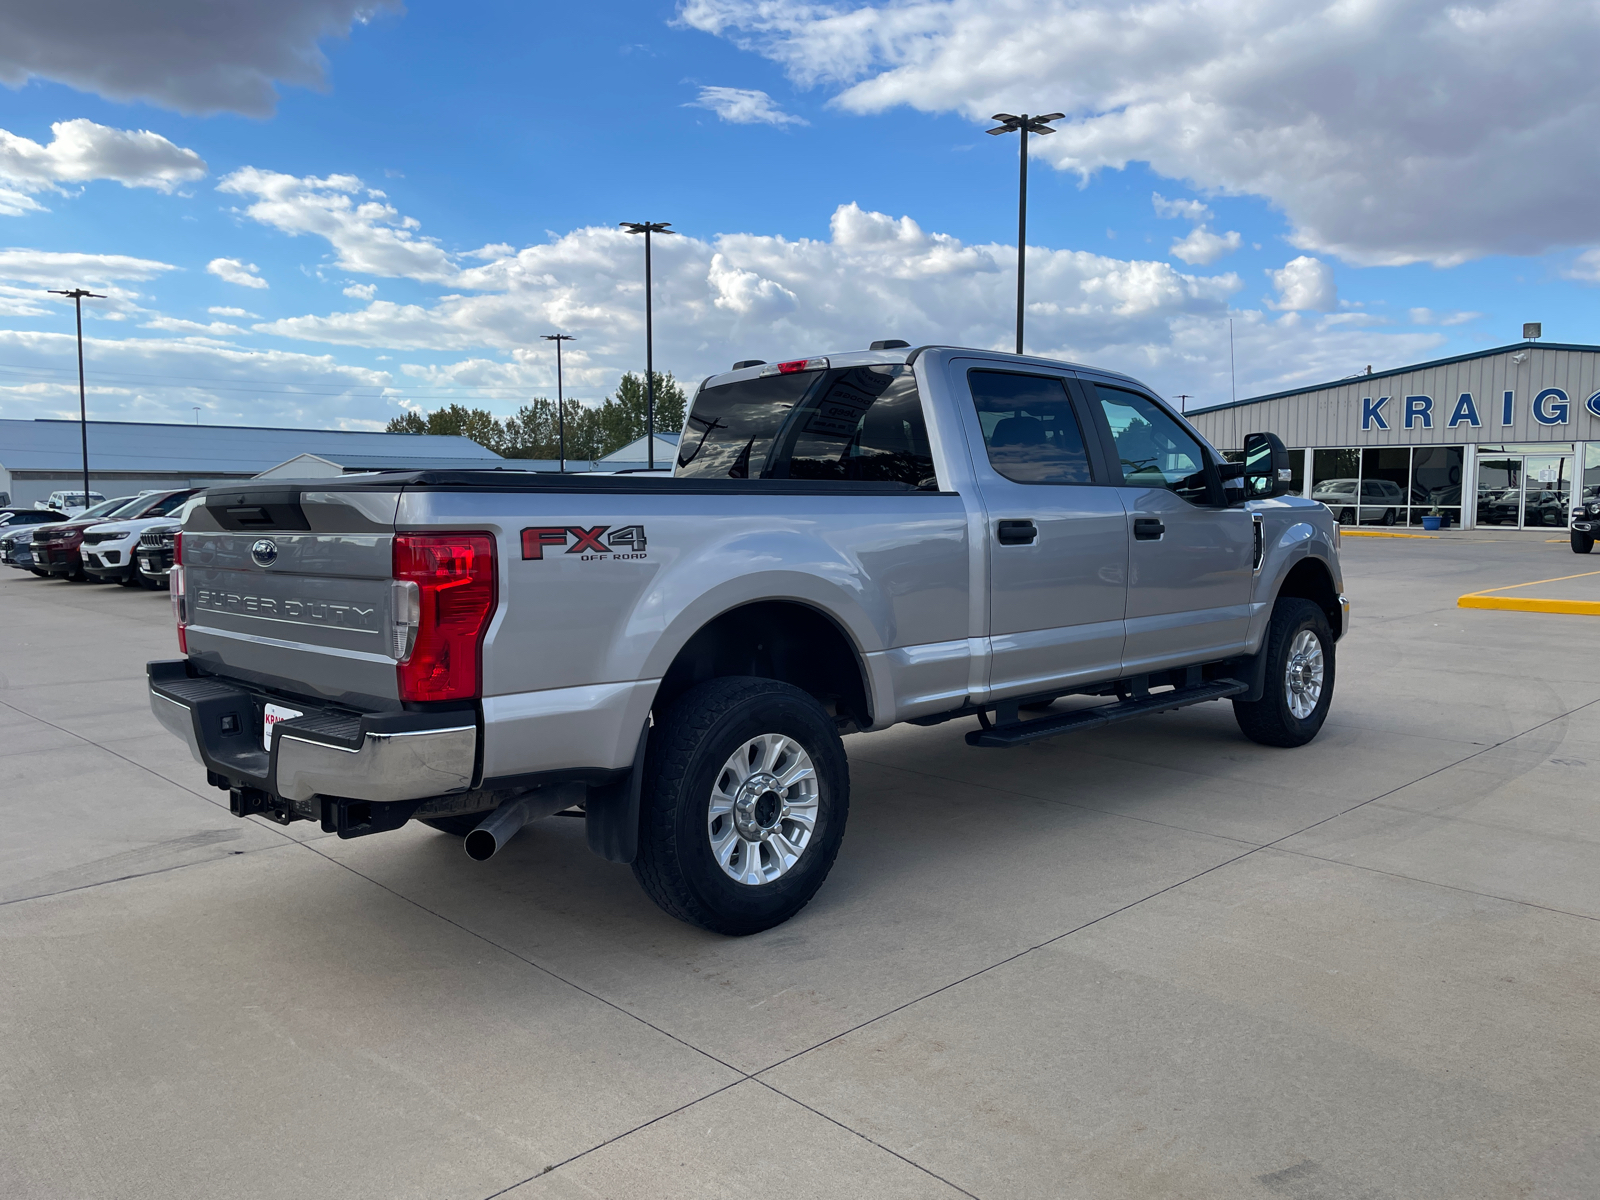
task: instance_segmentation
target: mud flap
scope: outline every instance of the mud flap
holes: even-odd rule
[[[614,783],[589,788],[585,807],[587,843],[592,852],[605,860],[631,864],[637,856],[642,785],[650,726],[648,720],[641,732],[631,770]]]

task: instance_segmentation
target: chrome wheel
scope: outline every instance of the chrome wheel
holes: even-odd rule
[[[713,785],[707,819],[707,833],[713,855],[725,874],[739,883],[754,886],[773,882],[788,872],[798,862],[812,838],[818,811],[818,778],[811,759],[799,743],[783,734],[764,734],[748,740],[727,759]]]
[[[1288,706],[1297,719],[1306,720],[1316,708],[1324,688],[1325,666],[1321,641],[1311,629],[1302,629],[1295,636],[1290,648],[1286,669],[1285,687]]]

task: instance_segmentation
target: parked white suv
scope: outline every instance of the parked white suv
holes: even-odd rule
[[[84,532],[81,550],[84,572],[96,580],[120,582],[125,585],[140,584],[147,587],[155,587],[155,583],[147,582],[138,570],[137,551],[141,535],[145,530],[170,521],[198,489],[181,489],[173,492],[141,518],[110,521],[92,526]]]

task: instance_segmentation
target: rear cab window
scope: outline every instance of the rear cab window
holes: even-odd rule
[[[852,482],[898,482],[912,488],[937,489],[926,424],[912,370],[898,363],[762,376],[703,389],[696,398],[681,441],[675,474],[678,478],[789,479]]]

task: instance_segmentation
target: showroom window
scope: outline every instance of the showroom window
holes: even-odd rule
[[[1418,525],[1437,508],[1447,526],[1459,527],[1464,450],[1461,446],[1408,448],[1324,449],[1314,450],[1311,497],[1327,505],[1343,524]]]

